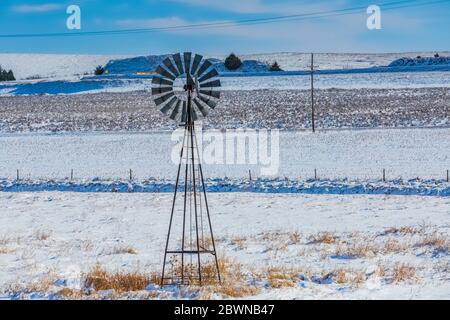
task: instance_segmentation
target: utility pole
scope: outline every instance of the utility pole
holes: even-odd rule
[[[315,116],[314,97],[314,57],[314,53],[311,53],[311,67],[310,65],[311,71],[311,116],[312,130],[314,134],[315,132]]]

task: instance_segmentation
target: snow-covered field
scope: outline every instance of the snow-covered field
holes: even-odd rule
[[[275,176],[305,179],[313,177],[315,167],[319,178],[328,179],[381,179],[382,170],[386,168],[386,179],[403,178],[444,179],[446,172],[450,167],[450,128],[436,129],[388,129],[319,131],[315,134],[308,132],[281,132],[279,139],[279,158],[275,152],[270,163],[279,163],[279,170]],[[76,179],[92,179],[96,177],[107,179],[127,178],[131,168],[135,179],[142,180],[151,177],[173,180],[177,163],[171,161],[172,152],[177,140],[171,142],[171,134],[167,132],[159,133],[106,133],[62,134],[0,134],[0,177],[12,179],[16,178],[16,169],[19,169],[21,178],[38,179],[62,179],[69,176],[72,168]],[[254,178],[261,176],[261,168],[268,167],[269,162],[255,164],[205,164],[204,169],[206,177],[232,177],[237,178],[248,177],[248,170],[252,169]]]
[[[147,90],[152,87],[151,79],[143,77],[131,77],[119,78],[113,77],[111,78],[87,78],[82,80],[74,79],[43,81],[27,81],[4,83],[0,84],[0,96],[71,94],[109,92],[130,92],[142,90]],[[433,71],[435,72],[415,72],[371,73],[328,74],[316,75],[315,80],[315,88],[320,89],[340,88],[345,89],[378,88],[394,89],[407,88],[448,88],[450,84],[450,72]],[[222,85],[221,90],[225,91],[248,90],[304,90],[310,88],[310,77],[306,75],[292,75],[288,76],[278,75],[273,76],[243,77],[223,77],[221,81]]]
[[[167,119],[155,105],[149,91],[140,92],[69,95],[0,97],[0,132],[75,132],[112,131],[143,132],[163,130],[172,130],[177,127],[176,123]],[[333,89],[315,91],[316,127],[321,129],[360,128],[450,127],[450,109],[449,88],[421,88],[419,89],[353,89],[349,90]],[[223,91],[219,106],[213,110],[204,122],[204,127],[209,129],[240,128],[295,130],[310,129],[311,123],[310,90],[250,90],[246,91]]]
[[[236,193],[210,194],[210,207],[220,257],[231,261],[228,272],[239,269],[239,274],[228,275],[224,269],[226,287],[246,288],[252,292],[242,296],[278,299],[325,299],[330,298],[361,299],[448,299],[450,295],[449,216],[450,201],[448,197],[393,196],[281,195]],[[65,298],[72,290],[85,289],[83,281],[85,274],[98,265],[110,271],[150,273],[160,271],[171,200],[171,194],[117,194],[54,193],[0,193],[0,204],[5,209],[0,216],[0,290],[2,298]],[[169,287],[162,289],[150,284],[147,290],[133,293],[114,294],[109,291],[98,292],[92,296],[139,298],[209,298],[212,291],[215,298],[224,298],[228,296],[221,288],[186,288],[179,291]]]

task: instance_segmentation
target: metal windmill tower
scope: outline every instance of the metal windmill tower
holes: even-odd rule
[[[153,85],[152,92],[155,104],[160,108],[163,113],[184,126],[184,133],[177,174],[165,249],[161,280],[161,285],[170,284],[176,284],[183,285],[209,283],[213,281],[221,282],[219,267],[212,228],[209,209],[200,156],[194,124],[196,120],[207,116],[209,110],[215,108],[220,97],[219,89],[221,85],[217,72],[210,61],[205,59],[200,55],[184,52],[175,54],[165,59],[157,69],[152,81]],[[176,91],[176,82],[181,82],[181,90]]]

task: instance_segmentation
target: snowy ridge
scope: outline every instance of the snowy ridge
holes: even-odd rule
[[[245,179],[213,178],[205,180],[207,192],[243,192],[266,193],[292,193],[315,194],[348,194],[401,195],[444,196],[450,196],[450,183],[443,180],[426,180],[414,179],[406,180],[398,179],[386,182],[378,180],[354,181],[345,179],[341,180],[314,180],[264,179],[259,179],[252,181]],[[98,179],[74,181],[64,180],[26,180],[20,181],[0,180],[0,191],[7,192],[47,192],[51,191],[70,192],[148,192],[152,193],[165,192],[174,192],[174,182],[170,180],[164,180],[151,178],[140,182],[133,182],[125,180],[102,180]]]
[[[428,66],[450,66],[450,57],[418,57],[416,58],[402,58],[395,60],[388,65],[388,67],[398,67],[413,66],[417,67]]]

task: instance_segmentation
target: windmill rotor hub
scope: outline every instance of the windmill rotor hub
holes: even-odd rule
[[[212,63],[200,55],[187,52],[182,53],[178,53],[166,58],[156,69],[156,74],[152,80],[152,91],[153,99],[155,103],[165,115],[169,116],[173,120],[183,123],[187,121],[188,104],[190,104],[191,116],[192,121],[206,117],[211,110],[215,108],[220,98],[220,90],[221,84],[219,74]]]

